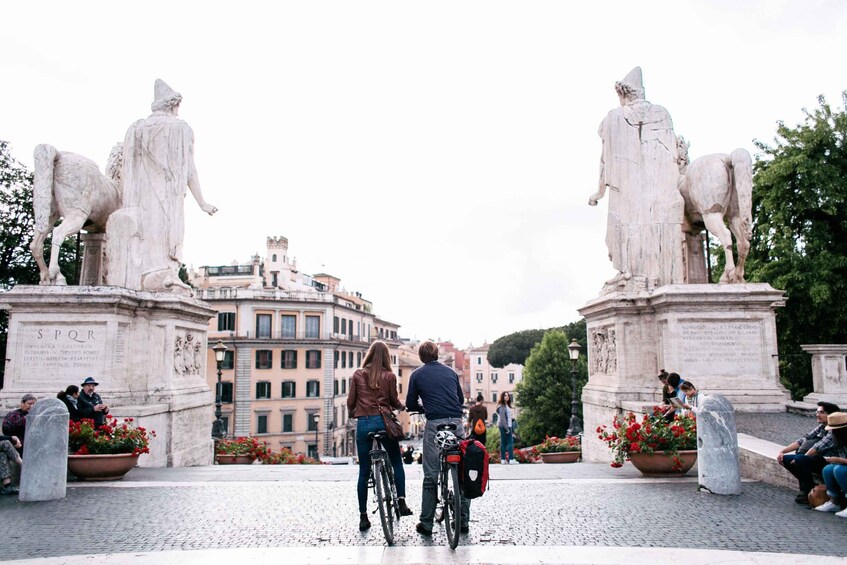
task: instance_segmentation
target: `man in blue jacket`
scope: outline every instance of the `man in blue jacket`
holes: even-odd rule
[[[424,478],[420,520],[415,529],[424,536],[431,536],[437,499],[436,491],[439,471],[439,449],[435,443],[438,424],[451,423],[456,425],[456,436],[464,437],[463,415],[464,395],[457,374],[450,368],[438,361],[438,346],[429,340],[419,346],[419,357],[424,364],[411,374],[406,401],[406,409],[411,412],[423,412],[427,419],[424,432],[422,453]],[[461,533],[469,533],[469,513],[470,501],[462,496],[462,514],[460,528]]]

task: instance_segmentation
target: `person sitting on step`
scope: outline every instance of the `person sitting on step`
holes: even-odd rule
[[[5,435],[0,435],[0,480],[2,480],[2,488],[0,488],[0,494],[9,495],[18,494],[18,489],[12,486],[11,482],[12,476],[11,462],[21,465],[22,461],[21,457],[16,448],[21,448],[21,442],[17,436]]]
[[[816,413],[817,425],[808,433],[782,449],[777,455],[776,460],[798,479],[800,492],[794,499],[799,504],[808,504],[808,494],[815,486],[813,474],[806,471],[805,465],[795,466],[794,462],[797,457],[804,456],[807,452],[827,435],[826,425],[828,415],[840,411],[838,406],[830,402],[820,401]]]

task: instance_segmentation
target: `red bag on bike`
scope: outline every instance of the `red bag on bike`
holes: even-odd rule
[[[489,476],[489,457],[485,446],[477,440],[469,439],[460,442],[459,447],[461,455],[461,461],[459,470],[462,493],[465,498],[472,499],[482,496],[486,490]]]

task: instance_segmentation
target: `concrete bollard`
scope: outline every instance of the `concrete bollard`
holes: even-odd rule
[[[704,395],[700,407],[696,410],[697,422],[698,480],[699,490],[722,495],[737,495],[741,493],[741,481],[736,428],[733,405],[721,395]]]
[[[19,500],[24,501],[45,501],[65,498],[67,485],[68,433],[69,414],[65,404],[55,397],[37,401],[27,416],[25,453],[22,467]]]

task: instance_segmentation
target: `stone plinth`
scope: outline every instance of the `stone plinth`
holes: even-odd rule
[[[720,395],[703,395],[700,407],[697,409],[698,481],[700,488],[713,494],[728,495],[741,495],[741,479],[737,435],[733,406]]]
[[[801,346],[803,350],[812,355],[812,362],[813,392],[804,397],[804,402],[815,405],[820,401],[826,401],[842,406],[847,406],[847,344],[815,344]]]
[[[65,403],[56,398],[49,398],[37,402],[27,415],[26,436],[26,452],[21,474],[19,499],[23,501],[42,501],[62,499],[66,497],[67,477],[68,430],[69,416]]]
[[[149,293],[116,287],[18,286],[3,295],[1,307],[10,311],[5,386],[0,393],[0,406],[6,410],[18,406],[22,394],[30,392],[40,398],[51,397],[71,384],[79,385],[85,377],[94,377],[100,384],[97,390],[115,417],[136,417],[137,424],[157,433],[150,446],[151,453],[139,463],[146,466],[184,466],[212,463],[211,423],[213,419],[213,394],[205,382],[206,358],[206,334],[209,320],[215,313],[207,304],[195,299],[167,293]]]
[[[783,411],[789,395],[779,382],[777,363],[777,344],[774,310],[783,304],[783,293],[766,284],[708,285],[691,284],[687,285],[667,285],[650,292],[606,294],[591,301],[578,311],[587,321],[589,380],[582,393],[585,434],[583,456],[586,461],[611,461],[610,452],[593,431],[600,425],[610,425],[614,416],[626,410],[641,411],[661,401],[660,387],[657,376],[660,369],[679,373],[683,379],[692,381],[702,393],[723,395],[739,411]]]

